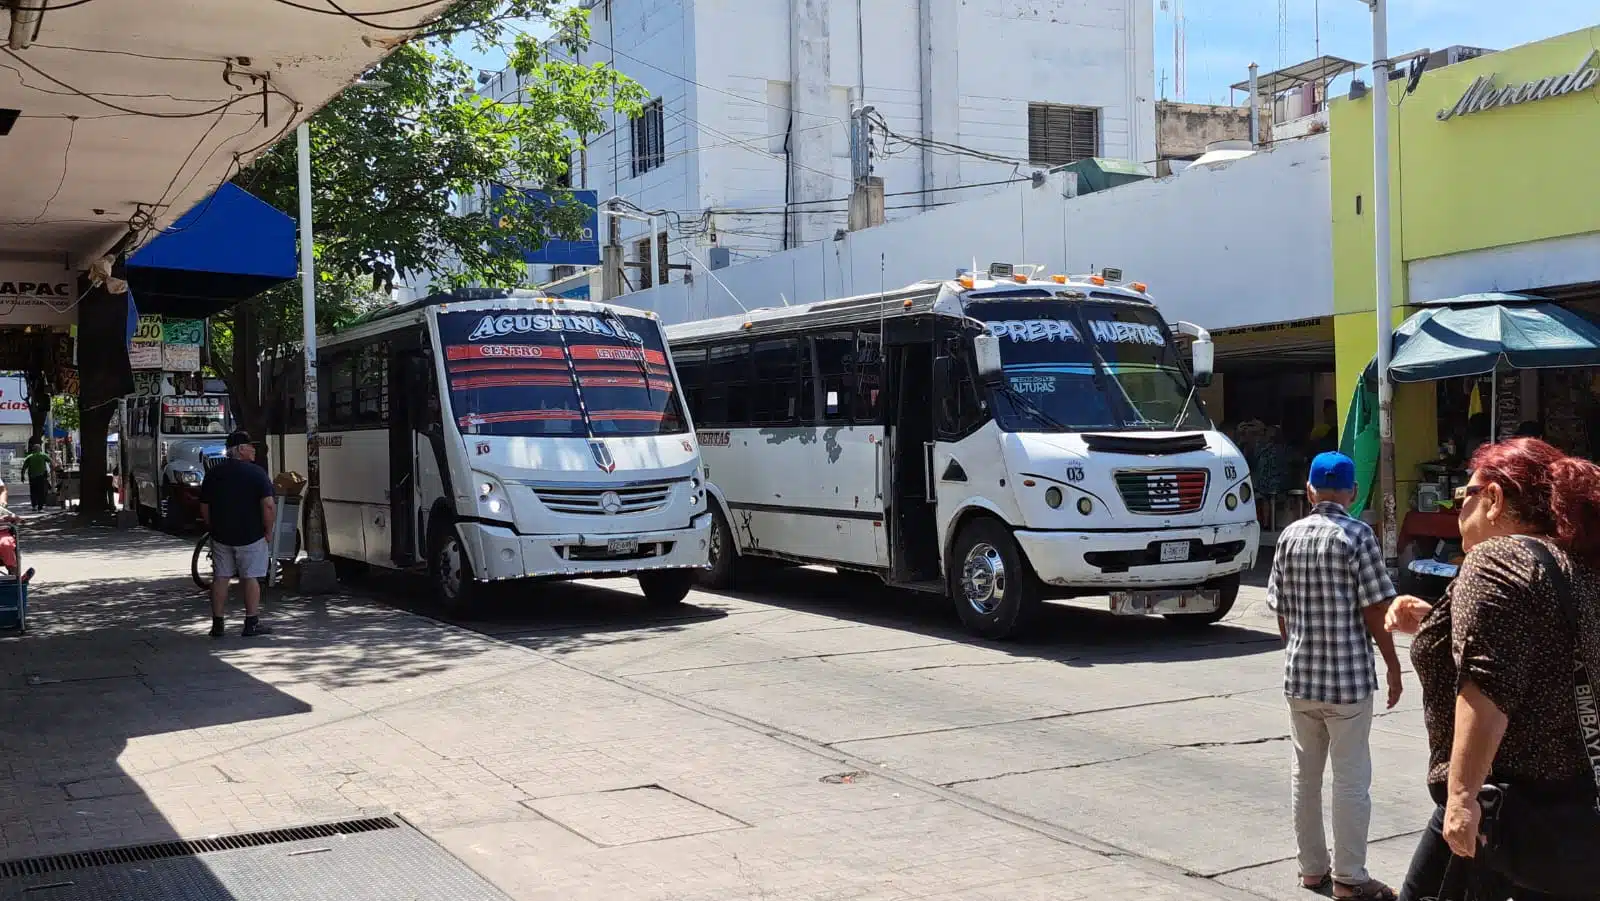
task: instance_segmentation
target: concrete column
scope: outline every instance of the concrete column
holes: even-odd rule
[[[800,204],[791,218],[791,246],[831,237],[829,226],[832,216],[807,211],[823,206],[815,202],[843,196],[848,193],[848,184],[831,177],[834,168],[831,148],[834,132],[832,128],[817,128],[844,112],[830,108],[831,58],[829,23],[831,0],[790,0],[791,104],[793,129],[789,139],[790,155],[791,201]],[[835,123],[838,128],[847,128],[847,123]]]
[[[919,0],[919,31],[922,138],[959,144],[959,66],[958,51],[960,6],[956,0]],[[924,149],[922,155],[922,190],[955,186],[961,184],[960,157]],[[940,202],[939,194],[923,194],[924,206]]]

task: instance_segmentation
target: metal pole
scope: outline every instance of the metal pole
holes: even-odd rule
[[[303,320],[304,382],[306,417],[307,484],[305,494],[306,552],[311,561],[324,560],[327,549],[320,490],[319,441],[318,433],[319,395],[317,375],[314,249],[312,213],[312,188],[309,123],[303,121],[297,128],[299,219]]]
[[[1374,187],[1373,208],[1374,217],[1375,301],[1377,340],[1378,411],[1380,438],[1379,472],[1381,497],[1381,532],[1383,553],[1389,570],[1396,571],[1398,565],[1396,475],[1393,412],[1393,387],[1389,372],[1393,329],[1392,299],[1389,138],[1389,86],[1391,65],[1387,47],[1386,0],[1368,0],[1372,12],[1373,52],[1372,68],[1373,80]]]
[[[1253,62],[1249,65],[1249,91],[1250,95],[1249,138],[1253,149],[1260,146],[1260,125],[1258,83],[1258,65]]]

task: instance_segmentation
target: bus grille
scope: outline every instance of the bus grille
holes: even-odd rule
[[[208,455],[202,457],[202,461],[203,469],[207,472],[226,460],[226,456],[218,456]]]
[[[1127,508],[1131,513],[1159,515],[1193,513],[1203,506],[1210,472],[1203,469],[1185,470],[1135,471],[1118,472],[1115,477],[1117,486]]]
[[[672,482],[626,484],[615,487],[539,485],[533,489],[541,503],[552,512],[582,515],[616,515],[645,513],[655,511],[666,504],[672,489]],[[616,499],[608,504],[607,494],[614,494]]]

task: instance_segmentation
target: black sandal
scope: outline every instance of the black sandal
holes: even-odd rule
[[[1318,893],[1326,893],[1331,889],[1333,881],[1331,871],[1323,874],[1315,883],[1306,882],[1308,877],[1303,876],[1299,878],[1299,882],[1302,889]]]
[[[1339,895],[1336,889],[1333,896],[1338,901],[1397,901],[1397,894],[1394,889],[1377,879],[1371,879],[1359,885],[1340,885],[1352,891],[1347,895]]]

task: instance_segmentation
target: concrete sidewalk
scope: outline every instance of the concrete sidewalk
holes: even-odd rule
[[[1229,896],[1233,890],[1054,834],[1051,829],[885,772],[856,773],[833,752],[567,666],[557,658],[349,597],[268,600],[275,636],[246,641],[233,617],[228,639],[210,641],[205,601],[188,580],[190,543],[154,533],[52,528],[58,517],[34,521],[24,537],[26,560],[39,569],[29,634],[0,633],[0,860],[398,812],[515,897],[563,899],[1042,899]]]

